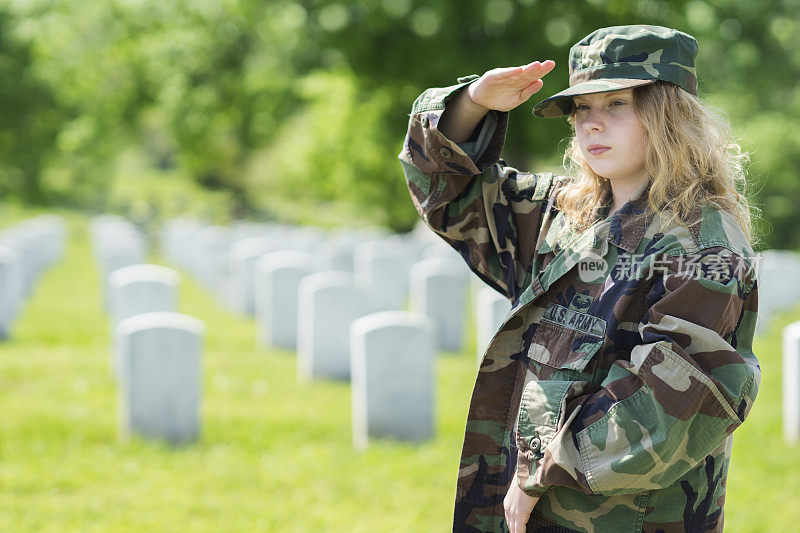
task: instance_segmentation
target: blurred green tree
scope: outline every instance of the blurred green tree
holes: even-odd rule
[[[52,92],[32,71],[31,46],[15,38],[13,31],[14,16],[4,8],[0,8],[0,198],[17,197],[24,201],[39,203],[45,200],[45,192],[42,187],[41,174],[44,163],[52,154],[56,137],[59,131],[60,111],[55,103]]]
[[[571,43],[599,27],[644,22],[676,27],[694,34],[700,42],[698,65],[701,95],[728,113],[746,150],[752,151],[751,194],[765,213],[761,228],[766,246],[800,247],[796,204],[800,197],[800,148],[794,125],[800,120],[800,0],[561,0],[467,0],[457,3],[441,0],[245,0],[160,2],[156,0],[30,0],[7,5],[0,17],[2,104],[0,160],[4,177],[0,191],[30,200],[64,201],[103,208],[113,188],[115,206],[126,187],[111,187],[114,179],[135,179],[120,169],[121,155],[136,149],[154,171],[179,172],[202,187],[229,195],[232,216],[278,216],[304,222],[366,219],[404,231],[417,220],[396,161],[413,99],[426,87],[453,84],[457,76],[549,58],[557,61],[541,92],[512,114],[504,157],[512,164],[525,169],[558,168],[569,128],[565,120],[538,121],[529,115],[532,104],[568,85],[567,55]],[[140,186],[153,183],[152,173]]]

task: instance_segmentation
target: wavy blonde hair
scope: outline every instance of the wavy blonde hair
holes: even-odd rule
[[[674,84],[658,81],[653,84],[633,88],[634,109],[645,127],[649,141],[646,148],[645,163],[651,184],[648,203],[653,212],[672,211],[666,216],[665,228],[674,223],[689,228],[699,223],[698,206],[704,203],[713,203],[733,216],[750,243],[754,244],[751,210],[757,210],[747,199],[747,181],[744,168],[749,160],[749,154],[743,151],[732,135],[732,128],[722,113]],[[564,166],[572,179],[556,194],[556,204],[574,229],[581,231],[596,222],[603,206],[603,200],[611,191],[610,182],[593,172],[581,153],[575,132],[574,108],[568,118],[573,134],[564,155]]]

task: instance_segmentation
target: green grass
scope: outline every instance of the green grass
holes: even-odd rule
[[[0,531],[64,532],[69,531],[443,531],[450,530],[455,482],[466,414],[476,370],[473,339],[462,354],[446,354],[437,359],[436,440],[419,446],[387,441],[375,442],[362,453],[352,447],[349,385],[341,382],[297,383],[295,356],[290,352],[256,350],[252,322],[229,313],[186,275],[181,288],[181,311],[204,320],[207,329],[203,357],[202,434],[198,444],[175,448],[153,441],[117,439],[117,389],[109,369],[108,323],[101,306],[99,278],[88,246],[85,217],[66,213],[71,225],[71,242],[63,261],[43,276],[15,327],[13,340],[0,345]],[[788,531],[800,522],[800,451],[782,441],[780,398],[780,326],[800,317],[800,313],[785,317],[757,341],[756,350],[764,372],[761,388],[750,418],[736,433],[726,506],[726,532]],[[35,212],[7,207],[0,211],[0,226]]]
[[[725,530],[735,532],[784,532],[800,530],[800,446],[787,444],[783,438],[782,419],[782,329],[790,323],[800,320],[800,308],[778,317],[766,330],[755,338],[754,351],[761,365],[762,379],[757,398],[745,423],[735,431],[731,465],[728,477],[725,516]]]
[[[362,453],[352,448],[349,386],[343,382],[297,383],[295,358],[292,353],[254,349],[254,323],[223,310],[213,298],[184,275],[181,292],[181,311],[204,320],[207,329],[203,356],[202,435],[198,444],[174,449],[156,442],[136,440],[126,443],[117,439],[117,389],[109,370],[108,324],[101,306],[98,274],[90,254],[84,219],[71,217],[72,242],[63,261],[44,276],[15,327],[13,339],[0,347],[0,531],[274,531],[339,531],[446,530],[451,522],[454,490],[465,417],[477,365],[473,354],[443,355],[437,363],[436,440],[421,446],[379,441]]]

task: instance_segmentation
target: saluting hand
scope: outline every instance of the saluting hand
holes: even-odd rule
[[[553,60],[547,60],[543,63],[536,61],[520,67],[496,68],[488,71],[468,87],[468,94],[473,103],[488,109],[503,111],[508,111],[524,103],[543,86],[542,77],[552,70],[555,64]]]

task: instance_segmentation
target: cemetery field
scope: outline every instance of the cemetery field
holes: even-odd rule
[[[135,439],[124,443],[117,439],[117,383],[110,371],[109,324],[102,306],[99,274],[89,246],[85,216],[61,212],[70,223],[70,241],[62,261],[46,272],[22,312],[10,341],[0,344],[0,531],[195,531],[222,532],[261,531],[448,531],[451,527],[453,498],[465,419],[476,370],[474,334],[461,354],[442,354],[436,365],[435,439],[421,446],[374,440],[367,451],[359,452],[352,447],[350,388],[345,382],[298,383],[294,353],[255,349],[253,321],[227,311],[185,272],[181,280],[180,311],[206,322],[202,362],[201,437],[197,444],[173,448],[165,444]],[[736,431],[726,501],[725,532],[790,531],[800,522],[800,447],[784,444],[781,429],[781,326],[800,318],[800,309],[781,318],[756,341],[755,351],[762,365],[762,385],[749,419]],[[0,210],[0,225],[36,213]]]

